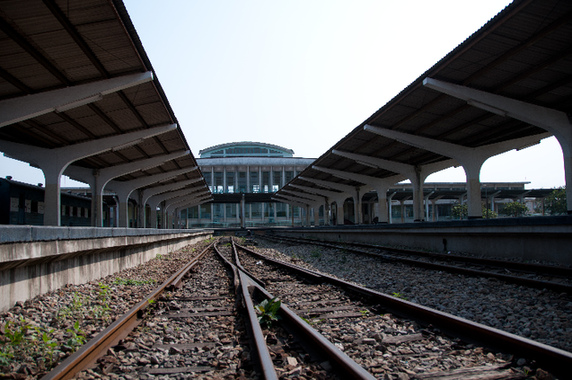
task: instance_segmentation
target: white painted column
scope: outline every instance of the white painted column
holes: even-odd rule
[[[427,77],[423,80],[423,85],[435,90],[466,101],[470,105],[501,116],[513,118],[539,127],[548,131],[556,137],[562,147],[565,170],[567,205],[568,214],[572,214],[572,124],[567,113],[553,109],[491,93]]]
[[[396,192],[393,192],[388,198],[387,196],[388,212],[388,220],[389,224],[391,224],[393,223],[392,216],[392,200],[393,198],[396,194]]]

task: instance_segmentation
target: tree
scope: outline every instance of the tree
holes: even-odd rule
[[[497,218],[498,216],[498,214],[490,209],[487,209],[483,204],[482,209],[482,217],[486,219],[490,219]]]
[[[468,205],[464,204],[456,204],[452,206],[451,212],[453,217],[460,219],[464,219],[468,217]],[[496,218],[498,217],[497,213],[493,212],[492,210],[488,209],[483,205],[482,208],[482,217],[488,219]]]
[[[451,210],[452,216],[456,218],[461,219],[467,218],[468,214],[468,206],[465,204],[457,204],[453,205]]]
[[[526,205],[522,203],[518,202],[513,202],[506,204],[504,208],[498,212],[500,213],[509,216],[516,217],[525,216],[528,211],[528,209]]]
[[[561,187],[553,190],[545,199],[545,210],[551,215],[567,214],[566,191],[565,187]]]

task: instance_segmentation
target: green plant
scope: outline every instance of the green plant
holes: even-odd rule
[[[54,330],[49,328],[47,331],[42,331],[38,328],[37,332],[41,335],[41,340],[42,342],[40,346],[42,351],[42,357],[44,357],[49,365],[52,365],[54,360],[54,354],[58,345],[58,341],[52,338]]]
[[[60,308],[57,312],[58,317],[68,318],[73,317],[77,319],[82,319],[84,316],[87,310],[85,306],[86,300],[84,296],[74,292],[72,298],[71,302],[69,302],[67,306]]]
[[[66,329],[66,334],[67,332],[69,337],[65,344],[74,351],[77,347],[81,346],[86,343],[87,339],[81,330],[79,324],[77,320],[71,328]]]
[[[119,285],[140,286],[143,285],[156,283],[156,280],[150,279],[152,280],[143,280],[127,279],[117,278],[112,284]]]
[[[482,208],[482,217],[485,219],[494,219],[498,217],[498,214],[490,209],[487,209],[484,205]]]
[[[402,300],[407,300],[407,298],[405,296],[398,292],[393,292],[392,295],[397,298],[404,299]]]
[[[456,204],[452,206],[451,211],[452,216],[456,218],[461,219],[467,218],[468,214],[468,206],[465,204]]]
[[[263,326],[270,326],[274,322],[280,319],[278,312],[281,306],[281,301],[276,298],[269,299],[271,300],[266,299],[254,307],[258,314],[258,319],[259,323]]]
[[[13,353],[11,352],[10,351],[8,347],[4,345],[3,344],[0,348],[0,366],[8,366],[12,361],[14,357]]]
[[[314,248],[311,252],[311,257],[319,259],[322,255],[322,253],[318,248]]]
[[[15,358],[30,358],[43,367],[46,364],[51,367],[54,362],[54,356],[57,352],[58,343],[54,336],[54,329],[48,329],[38,326],[33,325],[24,318],[20,318],[20,321],[8,321],[3,328],[3,333],[0,337],[0,365],[8,365],[13,362]]]
[[[164,258],[165,257],[161,254],[156,254],[156,259],[160,260]]]
[[[369,310],[367,310],[363,309],[365,310],[360,310],[360,313],[363,315],[361,316],[367,317],[369,314]]]
[[[508,216],[517,217],[523,216],[527,214],[528,213],[528,209],[526,205],[522,203],[518,202],[510,202],[512,203],[508,203],[498,212],[500,213]]]
[[[545,199],[545,210],[551,215],[567,214],[566,197],[566,187],[561,187],[553,190]]]

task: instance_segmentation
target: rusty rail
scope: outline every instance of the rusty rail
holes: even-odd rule
[[[567,377],[572,366],[572,353],[513,334],[443,312],[347,282],[328,275],[315,272],[278,260],[267,257],[245,247],[237,245],[242,249],[257,257],[273,263],[278,266],[296,271],[302,276],[306,276],[308,272],[313,272],[312,279],[316,276],[321,276],[323,281],[339,286],[351,292],[359,294],[370,299],[373,303],[378,304],[389,312],[418,321],[424,324],[431,324],[438,327],[454,336],[463,338],[490,347],[494,347],[531,358],[535,360],[556,374]]]
[[[108,327],[63,361],[56,367],[42,378],[43,380],[62,379],[71,379],[78,373],[90,367],[97,359],[105,354],[109,348],[117,344],[122,339],[126,337],[141,321],[140,317],[144,309],[149,306],[150,301],[157,299],[169,286],[173,286],[176,281],[180,281],[206,254],[216,242],[213,242],[191,261],[168,279],[151,293]]]

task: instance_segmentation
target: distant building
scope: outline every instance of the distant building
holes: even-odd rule
[[[44,225],[44,188],[40,185],[32,185],[12,180],[12,176],[5,179],[0,177],[0,224],[23,225]],[[91,198],[74,194],[61,192],[61,226],[90,226],[91,218]]]
[[[294,157],[294,152],[290,149],[271,144],[252,142],[236,142],[213,146],[200,151],[197,161],[214,197],[213,202],[189,208],[181,216],[181,227],[211,226],[218,227],[239,227],[243,223],[245,227],[261,225],[288,225],[301,221],[300,208],[271,200],[271,196],[316,159]],[[244,221],[240,218],[243,212],[245,216]]]

